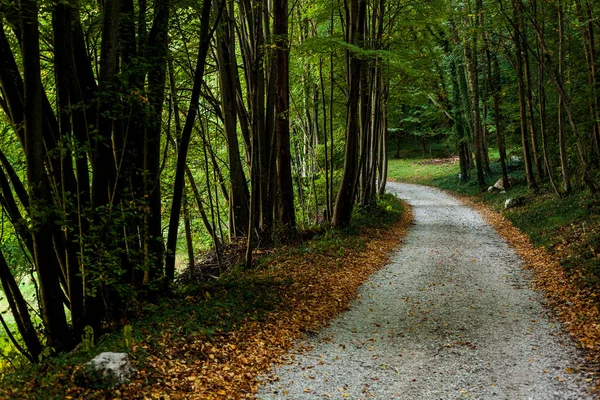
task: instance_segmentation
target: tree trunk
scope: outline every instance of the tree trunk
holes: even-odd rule
[[[0,249],[0,281],[12,314],[20,334],[26,347],[27,351],[25,355],[31,362],[35,363],[39,361],[39,356],[43,349],[32,322],[27,303],[24,298],[15,280],[2,251]]]
[[[347,50],[348,66],[348,81],[349,85],[347,102],[345,159],[342,178],[335,204],[332,225],[336,227],[343,227],[349,225],[355,200],[356,184],[358,173],[358,160],[360,125],[357,119],[359,110],[360,90],[359,92],[362,69],[362,60]],[[347,22],[347,40],[349,44],[358,45],[358,36],[364,29],[366,10],[366,0],[350,0],[346,6]]]
[[[67,350],[72,341],[63,305],[63,295],[59,280],[60,272],[51,260],[55,260],[51,229],[50,195],[45,168],[46,155],[44,150],[43,129],[42,92],[40,73],[40,60],[38,18],[38,6],[35,0],[21,0],[21,40],[24,86],[24,115],[25,153],[31,203],[28,215],[34,228],[32,232],[34,262],[37,268],[40,290],[41,315],[47,332],[48,345],[58,351]]]
[[[515,47],[516,61],[516,70],[519,98],[519,106],[520,124],[524,163],[526,171],[527,183],[531,189],[537,189],[537,184],[533,173],[531,159],[529,144],[529,140],[527,134],[527,126],[525,86],[523,65],[523,51],[522,47],[523,41],[521,36],[522,14],[521,0],[513,0],[514,19],[515,21],[514,26],[513,39]]]
[[[144,215],[144,263],[146,267],[144,275],[144,285],[163,273],[164,243],[161,224],[161,215],[160,165],[161,149],[162,115],[166,77],[168,49],[168,33],[170,0],[158,0],[154,2],[155,12],[155,18],[148,39],[147,51],[149,55],[148,60],[151,66],[148,75],[148,99],[151,115],[145,131],[144,140],[144,197],[148,200],[149,212]],[[180,189],[179,198],[179,208],[181,204],[182,189]],[[201,40],[205,38],[201,35]]]
[[[235,58],[234,16],[233,1],[227,1],[227,9],[223,14],[223,22],[217,29],[217,55],[221,93],[221,100],[227,145],[230,181],[229,220],[229,232],[230,238],[244,236],[248,233],[249,213],[249,193],[239,151],[239,143],[237,133],[237,119],[238,113],[236,99],[236,79],[237,62]],[[242,120],[240,125],[245,126]]]
[[[485,183],[483,159],[482,146],[482,130],[481,117],[479,105],[480,101],[479,92],[477,43],[477,22],[475,23],[472,29],[474,31],[469,39],[465,39],[464,47],[465,55],[465,61],[467,65],[467,73],[471,102],[471,106],[473,126],[473,134],[477,173],[478,183],[480,187],[485,187]],[[479,7],[476,6],[475,15],[478,15]],[[480,19],[471,17],[476,22]]]
[[[187,154],[192,132],[196,117],[206,62],[206,58],[210,44],[210,20],[211,0],[206,0],[203,5],[200,30],[200,43],[196,65],[190,105],[182,133],[178,152],[174,188],[167,242],[165,269],[165,273],[168,283],[174,279],[176,249],[182,198],[183,193],[185,168],[187,163]]]
[[[489,76],[493,99],[494,119],[496,129],[497,143],[499,151],[500,161],[502,174],[503,186],[505,189],[511,187],[508,178],[508,173],[506,163],[506,150],[504,136],[501,124],[500,105],[501,94],[500,93],[500,71],[498,63],[498,57],[494,55],[492,63],[492,71]],[[487,53],[488,59],[490,59],[491,55],[488,48]]]
[[[273,31],[275,39],[275,50],[273,66],[275,70],[275,86],[277,90],[275,100],[275,133],[277,145],[277,176],[279,200],[278,214],[279,222],[286,231],[295,228],[295,214],[293,184],[291,170],[290,137],[289,124],[289,65],[288,61],[289,55],[288,22],[288,1],[284,0],[274,1],[274,27]]]
[[[563,190],[568,193],[571,191],[570,175],[567,164],[567,159],[565,138],[564,115],[564,102],[561,96],[559,95],[557,112],[558,124],[557,128],[558,132],[559,151],[563,185]],[[563,77],[564,71],[564,60],[565,56],[564,43],[564,15],[563,0],[558,0],[558,8],[557,12],[558,22],[558,55],[559,59],[558,64],[558,75]]]

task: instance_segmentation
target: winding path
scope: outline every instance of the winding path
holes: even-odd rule
[[[261,399],[375,398],[380,399],[590,399],[582,376],[573,371],[581,361],[571,342],[562,334],[556,322],[551,322],[541,303],[540,295],[529,288],[527,273],[520,268],[522,262],[508,246],[476,212],[438,190],[416,185],[389,183],[388,190],[409,202],[413,207],[414,225],[389,265],[378,272],[360,289],[359,296],[350,309],[317,334],[300,343],[313,349],[289,355],[289,363],[276,367],[273,372],[278,377],[261,387],[257,397]]]

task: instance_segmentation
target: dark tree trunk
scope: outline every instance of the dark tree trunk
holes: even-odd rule
[[[33,227],[32,233],[34,262],[37,267],[40,291],[41,314],[47,332],[48,344],[57,351],[68,349],[72,340],[63,305],[63,295],[59,279],[60,272],[57,265],[51,260],[55,260],[51,229],[50,210],[50,190],[45,170],[46,155],[44,148],[43,130],[42,89],[40,74],[40,60],[38,18],[38,6],[35,0],[21,0],[21,43],[24,85],[24,114],[25,154],[27,165],[27,175],[30,186],[29,190],[31,202],[29,212]]]
[[[237,62],[235,56],[234,18],[233,1],[227,1],[227,10],[223,15],[223,21],[217,30],[217,54],[221,94],[221,106],[223,110],[223,115],[227,145],[230,176],[229,225],[229,234],[231,238],[244,236],[248,233],[249,213],[249,192],[239,150],[239,143],[237,133],[237,118],[238,114],[236,98],[236,78]]]
[[[467,73],[471,102],[471,106],[473,126],[473,135],[475,151],[476,165],[478,183],[480,187],[485,187],[484,166],[482,147],[483,134],[482,129],[480,109],[479,83],[478,74],[478,57],[477,50],[478,46],[477,33],[477,22],[475,22],[471,28],[472,32],[469,38],[465,39],[465,59],[467,66]],[[478,17],[470,17],[475,21],[479,21]],[[475,10],[475,15],[478,16],[478,10]]]
[[[184,223],[185,231],[186,245],[188,256],[188,267],[193,271],[195,267],[194,247],[193,242],[192,234],[191,221],[189,210],[187,190],[184,189],[182,204],[183,210]]]
[[[39,356],[42,351],[42,347],[32,322],[27,303],[24,298],[1,250],[0,251],[0,278],[1,284],[12,314],[16,324],[27,350],[25,354],[30,361],[34,363],[39,362]]]
[[[523,19],[521,1],[519,0],[513,0],[514,18],[515,23],[513,25],[514,30],[513,35],[513,39],[515,47],[516,61],[516,70],[519,98],[519,106],[520,124],[524,163],[526,171],[527,183],[530,188],[537,189],[537,185],[533,171],[531,160],[529,140],[527,133],[526,96],[526,91],[524,74],[523,51],[523,42],[521,28]]]
[[[151,66],[148,75],[148,100],[150,107],[150,118],[144,133],[144,197],[148,202],[149,212],[144,215],[144,262],[145,266],[144,285],[148,283],[163,273],[164,244],[161,225],[161,214],[160,166],[161,148],[162,114],[165,92],[165,87],[167,66],[169,13],[170,4],[168,0],[156,0],[155,5],[155,18],[149,35],[147,48],[148,60]],[[182,188],[178,194],[179,208],[181,203]],[[205,38],[201,34],[201,40]]]
[[[295,228],[295,214],[293,184],[291,169],[289,118],[289,70],[288,5],[288,0],[274,1],[274,26],[273,30],[276,46],[273,63],[275,71],[275,85],[276,89],[275,104],[275,134],[277,146],[277,178],[279,199],[278,210],[279,223],[287,230]]]
[[[347,102],[345,159],[342,178],[335,204],[332,221],[332,225],[336,227],[343,227],[349,225],[355,200],[357,176],[359,171],[358,158],[360,127],[358,119],[362,63],[361,58],[347,51],[348,81],[349,86]],[[352,0],[348,2],[346,11],[347,17],[347,40],[349,44],[359,45],[358,39],[360,34],[364,29],[366,9],[366,0]]]
[[[568,193],[571,191],[570,173],[567,164],[567,159],[565,137],[564,114],[564,100],[559,95],[557,113],[558,123],[557,127],[558,131],[559,152],[561,167],[563,186],[563,190]],[[564,60],[565,56],[564,43],[564,15],[563,0],[558,0],[558,8],[557,12],[558,24],[558,75],[561,76],[564,74]]]
[[[499,151],[500,161],[502,174],[503,186],[505,189],[510,187],[506,162],[506,150],[504,136],[501,123],[500,106],[501,97],[500,90],[500,71],[497,56],[494,56],[492,61],[492,71],[489,76],[493,99],[494,119],[496,129],[497,143]],[[491,56],[488,48],[488,60]]]
[[[178,151],[175,179],[167,242],[165,268],[165,273],[168,283],[174,279],[175,271],[175,261],[177,240],[181,207],[184,185],[185,169],[187,162],[187,154],[193,128],[198,110],[200,94],[202,86],[207,53],[210,46],[210,20],[211,0],[206,0],[203,5],[202,11],[200,31],[200,44],[198,51],[194,80],[188,113],[186,119],[181,136],[180,145]]]

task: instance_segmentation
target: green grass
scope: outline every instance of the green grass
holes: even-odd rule
[[[457,177],[459,172],[458,164],[452,164],[430,165],[418,163],[428,161],[428,159],[417,158],[419,159],[392,159],[389,161],[388,174],[390,178],[403,182],[433,185],[437,180],[445,180],[451,177]]]

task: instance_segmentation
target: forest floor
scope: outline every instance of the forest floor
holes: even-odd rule
[[[394,196],[386,195],[377,208],[356,212],[351,228],[342,231],[326,230],[304,234],[297,242],[257,254],[257,262],[253,270],[235,270],[217,281],[182,286],[170,297],[160,299],[156,304],[142,304],[136,318],[131,320],[134,345],[125,348],[119,332],[103,336],[89,352],[81,351],[55,358],[1,377],[0,398],[23,399],[114,399],[229,399],[254,398],[259,384],[258,376],[265,372],[287,352],[300,337],[311,334],[347,308],[351,300],[356,297],[358,287],[376,271],[386,265],[392,252],[399,244],[408,229],[412,218],[410,209]],[[91,387],[78,378],[85,362],[102,351],[127,351],[137,372],[133,381],[116,389]]]
[[[402,245],[388,266],[369,278],[349,310],[331,323],[329,327],[305,339],[280,367],[273,371],[269,383],[260,389],[259,399],[283,398],[296,399],[332,398],[423,399],[493,398],[504,399],[592,399],[593,374],[575,344],[561,329],[561,324],[543,304],[545,299],[541,292],[532,290],[531,285],[547,279],[557,279],[553,265],[544,264],[542,270],[521,268],[524,264],[514,251],[478,213],[455,198],[435,189],[417,185],[390,183],[388,189],[409,202],[413,208],[414,222]],[[516,251],[533,251],[525,242]],[[501,232],[523,238],[515,229]],[[536,254],[524,259],[530,261],[544,254]]]

